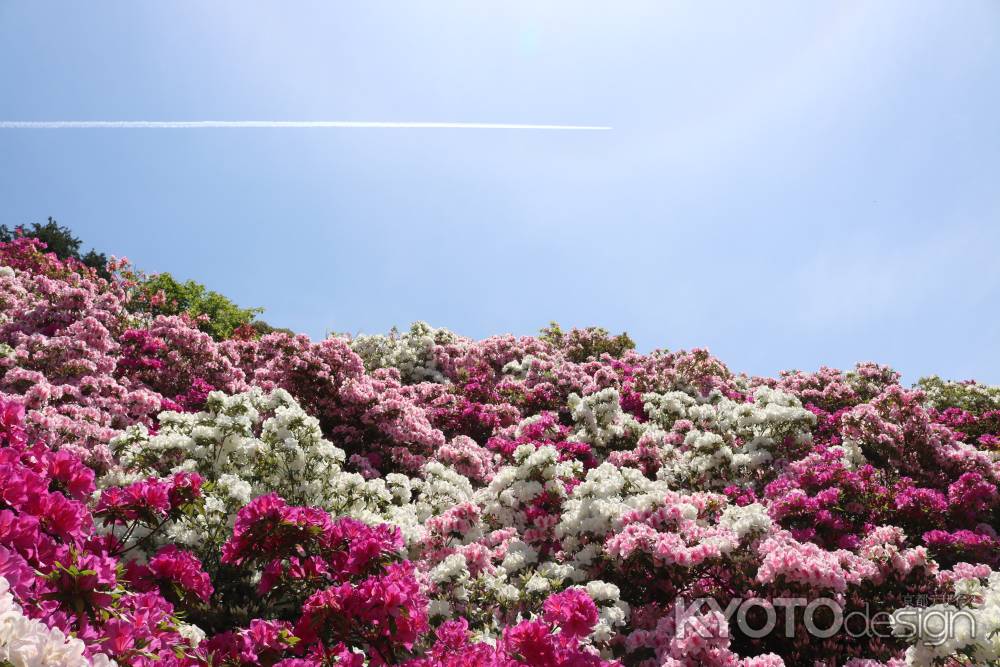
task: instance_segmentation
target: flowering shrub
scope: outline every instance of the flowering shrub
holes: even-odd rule
[[[60,260],[32,238],[0,243],[0,664],[319,667],[333,665],[488,665],[795,666],[830,660],[855,667],[1000,663],[1000,388],[931,378],[905,389],[894,371],[875,364],[759,378],[736,374],[705,350],[637,353],[628,337],[596,329],[563,331],[554,325],[537,337],[495,336],[478,342],[419,322],[403,333],[311,340],[305,336],[240,328],[226,340],[212,322],[162,313],[125,263],[109,262],[110,280],[72,259]],[[799,605],[771,633],[756,633],[762,617],[737,615],[745,600],[825,600],[843,614],[881,614],[888,632],[814,634],[809,623],[829,626],[835,616]],[[964,618],[947,633],[921,619]]]

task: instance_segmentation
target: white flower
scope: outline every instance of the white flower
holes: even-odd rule
[[[574,440],[587,443],[599,449],[621,449],[633,447],[647,427],[630,414],[623,411],[620,404],[620,393],[615,389],[610,387],[581,398],[577,393],[570,394],[566,401],[577,429],[573,436]]]
[[[620,597],[620,591],[619,587],[613,584],[599,580],[592,580],[586,584],[586,590],[589,596],[597,603],[608,601],[617,601]]]
[[[202,629],[195,625],[181,622],[177,627],[178,634],[187,640],[192,647],[196,647],[205,639],[206,634]]]
[[[773,528],[773,523],[769,516],[765,507],[757,502],[742,507],[733,505],[726,508],[720,517],[719,524],[734,531],[740,539],[751,534],[760,534],[770,532]]]
[[[252,498],[252,487],[247,481],[233,474],[226,473],[219,476],[217,482],[219,489],[224,492],[233,500],[242,505],[249,503]]]
[[[431,599],[428,605],[428,615],[432,618],[449,618],[452,614],[452,609],[450,604],[447,600]]]
[[[469,575],[465,556],[459,553],[455,553],[449,555],[440,563],[431,570],[430,574],[430,578],[433,583],[438,584],[468,579]]]
[[[529,565],[537,562],[538,554],[536,550],[529,545],[519,540],[513,540],[509,546],[508,551],[501,565],[508,573],[513,573]]]
[[[368,371],[384,368],[395,368],[399,370],[401,379],[408,384],[428,381],[445,384],[449,381],[438,369],[434,351],[436,346],[449,344],[459,340],[456,335],[445,329],[436,329],[424,322],[415,322],[409,331],[401,335],[394,329],[387,335],[359,335],[349,342],[352,350],[361,357]]]
[[[525,590],[529,593],[537,594],[546,593],[551,589],[551,585],[548,579],[537,574],[533,574],[528,580],[525,585]]]
[[[667,430],[674,428],[678,420],[685,419],[696,427],[688,427],[682,447],[662,446],[663,464],[657,476],[675,485],[691,488],[721,488],[733,482],[746,482],[752,479],[753,474],[784,454],[781,448],[789,442],[792,446],[804,445],[810,441],[815,415],[802,407],[800,401],[792,395],[766,387],[755,389],[753,403],[737,402],[715,393],[702,403],[681,392],[643,394],[644,408],[652,422]]]
[[[957,589],[978,591],[981,597],[975,598],[966,606],[939,604],[924,608],[908,607],[896,611],[892,617],[893,630],[896,634],[913,643],[906,653],[906,661],[908,665],[927,667],[948,662],[979,665],[994,664],[1000,659],[1000,574],[994,572],[988,578],[984,587],[981,582],[961,581]]]

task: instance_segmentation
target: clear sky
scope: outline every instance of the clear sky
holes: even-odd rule
[[[1000,383],[1000,2],[996,0],[844,2],[376,2],[0,2],[0,120],[327,120],[438,121],[611,125],[611,132],[291,129],[0,130],[0,223],[13,224],[55,217],[101,251],[127,256],[141,267],[199,280],[244,305],[264,306],[267,321],[319,336],[327,330],[376,333],[420,318],[474,337],[504,332],[533,333],[549,321],[630,331],[642,349],[707,346],[735,370],[763,374],[873,359],[896,366],[908,382],[928,373]]]

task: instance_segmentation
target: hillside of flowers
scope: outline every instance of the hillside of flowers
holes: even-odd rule
[[[626,336],[552,326],[536,337],[500,335],[477,341],[418,322],[404,333],[320,339],[240,325],[228,337],[206,334],[205,318],[157,313],[164,294],[145,289],[133,267],[113,260],[104,275],[74,259],[60,260],[35,238],[0,243],[0,665],[275,666],[590,666],[1000,665],[1000,387],[930,378],[908,388],[891,368],[872,363],[764,378],[736,374],[706,350],[635,352]],[[768,619],[762,604],[742,624],[731,610],[747,600],[798,600],[782,608],[772,632],[756,632]],[[816,632],[855,612],[882,621],[863,631]],[[968,621],[949,631],[904,619],[948,619],[961,612]]]

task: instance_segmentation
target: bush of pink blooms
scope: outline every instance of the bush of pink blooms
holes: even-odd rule
[[[33,239],[0,243],[0,664],[239,666],[409,665],[415,667],[490,665],[795,666],[820,662],[857,667],[1000,663],[1000,387],[930,378],[904,388],[896,371],[873,363],[763,378],[736,374],[706,350],[636,352],[630,339],[597,328],[563,331],[555,324],[537,337],[502,335],[476,341],[419,322],[403,333],[312,340],[304,335],[239,328],[229,340],[216,340],[190,317],[153,315],[128,263],[112,261],[110,281],[77,262],[58,260]],[[969,613],[978,627],[938,643],[922,632],[815,637],[807,632],[802,608],[792,613],[791,633],[750,634],[723,610],[748,598],[833,599],[843,612],[882,612],[898,631],[913,610]],[[705,597],[715,600],[722,611],[690,604]]]

